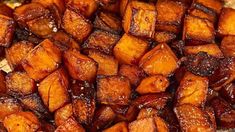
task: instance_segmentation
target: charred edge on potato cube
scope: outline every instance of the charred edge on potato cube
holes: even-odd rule
[[[187,60],[185,62],[184,60],[184,65],[185,63],[187,69],[191,72],[197,75],[202,76],[209,76],[215,73],[215,72],[219,67],[219,60],[216,58],[212,56],[207,54],[206,52],[201,52],[201,51],[199,52],[195,55],[191,55],[187,56]]]
[[[177,36],[173,33],[167,32],[162,31],[164,32],[158,32],[158,30],[155,34],[155,41],[159,43],[168,43],[174,40],[174,38],[175,40]]]
[[[6,16],[0,15],[0,28],[1,26],[0,35],[0,46],[7,47],[9,47],[12,41],[14,32],[15,30],[15,23],[13,19]]]
[[[225,86],[219,91],[220,95],[224,98],[229,102],[232,104],[235,104],[235,82],[231,82],[233,83],[230,83]]]
[[[218,14],[220,13],[223,6],[223,1],[221,0],[194,0],[191,6],[191,8],[196,8],[201,10],[207,13],[214,12]]]
[[[190,9],[189,12],[190,15],[198,17],[204,19],[206,19],[214,23],[216,22],[217,18],[216,13],[212,12],[208,12],[208,13],[203,11],[199,9],[193,8],[195,9]]]
[[[184,56],[184,53],[185,41],[181,40],[179,40],[172,42],[172,44],[170,46],[174,52],[177,56],[177,57],[181,57]]]
[[[4,71],[0,70],[0,93],[6,93],[7,90],[5,80],[6,73]]]
[[[115,14],[119,14],[120,4],[120,0],[116,0],[111,3],[105,4],[100,4],[101,10],[108,11],[106,12],[111,12]]]

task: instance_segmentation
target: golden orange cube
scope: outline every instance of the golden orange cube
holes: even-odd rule
[[[220,15],[218,26],[218,32],[221,36],[234,35],[235,35],[235,22],[234,24],[235,18],[235,9],[229,8],[223,8]]]

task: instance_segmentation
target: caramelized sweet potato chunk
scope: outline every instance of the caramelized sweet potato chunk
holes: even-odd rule
[[[94,21],[94,27],[99,29],[107,31],[113,33],[119,34],[122,30],[122,24],[120,18],[119,18],[113,14],[106,12],[101,12],[97,14]]]
[[[208,11],[208,13],[203,11],[199,9],[194,8],[190,10],[189,13],[190,15],[198,17],[204,19],[206,19],[214,23],[216,21],[216,17],[217,18],[215,13],[211,12],[209,13]]]
[[[192,4],[192,8],[193,7],[197,8],[205,12],[209,12],[208,10],[212,11],[218,14],[220,13],[223,6],[223,1],[221,0],[194,0]]]
[[[32,113],[30,112],[19,112],[17,113],[16,113],[9,115],[6,117],[5,118],[3,123],[8,132],[23,131],[31,132],[35,132],[39,129],[40,125],[38,118]]]
[[[131,88],[130,84],[129,79],[123,76],[115,75],[117,76],[112,76],[102,77],[98,78],[97,83],[97,98],[100,103],[105,104],[111,104],[124,105],[128,105],[130,100],[129,101],[131,94]]]
[[[131,0],[120,0],[120,15],[123,17],[125,13],[126,9],[126,8],[128,4]]]
[[[31,78],[37,81],[42,79],[58,68],[59,64],[61,61],[61,53],[60,51],[50,40],[46,39],[38,45],[26,55],[26,56],[22,61],[22,65],[24,69]]]
[[[0,122],[3,122],[4,118],[9,115],[17,112],[22,111],[22,107],[21,106],[17,100],[13,98],[5,96],[1,96],[0,99]]]
[[[189,16],[186,16],[184,21],[183,36],[183,40],[185,40],[187,45],[196,45],[206,43],[213,43],[215,36],[213,23],[205,19],[203,19],[193,16],[187,15]],[[204,30],[203,31],[203,32],[200,31]]]
[[[225,37],[224,37],[221,43],[220,47],[225,57],[235,57],[235,36],[227,36]]]
[[[177,117],[180,124],[181,130],[182,131],[186,132],[187,131],[191,131],[195,132],[202,131],[212,132],[215,131],[211,123],[208,119],[205,113],[199,108],[195,106],[188,104],[183,104],[185,105],[181,105],[174,108],[174,111]]]
[[[107,55],[101,52],[94,50],[89,50],[89,54],[88,56],[98,63],[98,69],[97,74],[100,75],[116,75],[118,71],[118,62],[113,56]]]
[[[133,86],[137,86],[146,75],[143,70],[144,69],[142,69],[137,66],[133,65],[128,65],[124,64],[120,66],[119,70],[119,74],[123,76],[126,76],[130,81],[130,82]]]
[[[89,21],[82,16],[81,14],[74,11],[70,9],[66,9],[63,17],[62,26],[65,31],[73,36],[77,41],[82,42],[87,38],[90,33],[92,29],[92,25],[91,25],[90,21]]]
[[[6,73],[4,71],[0,70],[0,93],[6,93],[7,90],[5,81],[5,77]]]
[[[154,36],[155,30],[155,26],[157,13],[154,5],[142,2],[136,1],[131,1],[128,5],[123,19],[124,19],[123,27],[126,33],[129,33],[135,36],[151,38],[155,37]]]
[[[152,75],[161,74],[167,76],[168,76],[174,72],[178,67],[177,61],[178,61],[177,57],[175,55],[168,45],[164,43],[161,43],[151,50],[144,55],[141,59],[139,63],[139,65],[147,74]]]
[[[62,125],[58,126],[56,130],[54,131],[57,132],[85,132],[85,130],[82,126],[82,125],[79,124],[75,119],[71,117],[72,118],[67,119]]]
[[[63,124],[72,116],[73,116],[73,108],[71,103],[69,104],[68,104],[62,107],[56,111],[54,117],[56,126],[59,126]]]
[[[7,93],[14,96],[14,95],[18,96],[16,95],[27,95],[32,93],[36,91],[35,83],[33,79],[32,79],[24,72],[13,72],[9,73],[6,77],[6,81]]]
[[[68,91],[68,84],[69,86],[68,78],[65,72],[62,68],[60,68],[52,73],[39,83],[38,91],[45,105],[46,106],[47,106],[50,112],[53,112],[64,105],[69,100]]]
[[[121,39],[120,39],[116,45],[113,50],[114,54],[114,55],[118,60],[120,63],[129,64],[138,64],[138,63],[141,58],[146,52],[148,48],[148,43],[145,41],[139,38],[126,34],[124,34]]]
[[[64,0],[33,0],[30,2],[34,3],[33,2],[39,3],[46,7],[47,8],[51,9],[52,8],[54,7],[52,6],[56,6],[56,7],[59,11],[60,14],[64,12],[65,9]]]
[[[105,2],[106,3],[101,2],[100,4],[101,10],[108,11],[106,12],[111,12],[117,14],[119,13],[120,4],[120,0],[111,0],[112,1],[107,3]],[[105,0],[97,0],[100,1],[107,1]],[[111,1],[109,0],[107,0],[109,1]]]
[[[15,23],[13,19],[11,18],[0,14],[0,28],[1,26],[0,35],[0,46],[7,47],[9,47],[12,41],[14,32],[15,30]]]
[[[145,118],[158,116],[159,111],[155,109],[151,108],[142,108],[139,113],[137,117],[137,119],[141,119]]]
[[[207,107],[206,106],[205,111],[207,114],[209,118],[209,119],[211,122],[214,128],[215,131],[217,127],[216,122],[215,113],[212,107]]]
[[[93,81],[95,78],[97,70],[98,67],[96,62],[92,59],[82,54],[78,51],[75,49],[70,49],[72,50],[65,51],[63,57],[63,58],[65,65],[69,72],[70,76],[74,79],[85,81]]]
[[[134,105],[141,109],[142,108],[146,108],[151,107],[156,109],[160,109],[164,108],[166,104],[171,98],[170,94],[166,93],[158,93],[156,94],[151,94],[143,95],[135,99],[132,103]]]
[[[235,24],[233,22],[235,19],[235,9],[229,8],[223,8],[220,15],[218,26],[218,31],[221,36],[234,35],[235,35]]]
[[[153,76],[147,77],[142,80],[140,84],[136,89],[137,92],[141,94],[155,93],[164,92],[165,92],[166,89],[169,85],[169,80],[165,77],[161,75],[155,75]]]
[[[221,88],[220,92],[219,90],[220,95],[224,98],[229,102],[232,104],[235,104],[235,83],[233,82],[231,83],[230,83]]]
[[[0,3],[0,14],[5,16],[12,17],[13,17],[13,12],[14,10],[5,4],[4,3]]]
[[[126,122],[120,122],[118,123],[117,123],[111,127],[104,130],[102,131],[105,132],[128,132],[128,126]]]
[[[14,43],[11,47],[6,49],[5,51],[6,55],[6,58],[8,62],[11,67],[11,69],[13,69],[19,66],[24,58],[27,54],[28,53],[33,49],[34,45],[31,43],[27,41],[19,41],[21,42]]]
[[[83,48],[88,49],[96,49],[107,54],[110,54],[111,55],[113,51],[112,52],[113,48],[119,39],[119,35],[116,35],[105,31],[99,30],[95,30],[89,37],[83,45]]]
[[[155,41],[159,43],[168,43],[175,39],[177,36],[173,33],[163,31],[161,32],[162,31],[157,31],[155,34]]]
[[[205,52],[209,55],[219,58],[223,58],[223,54],[217,44],[204,44],[206,45],[191,46],[185,46],[184,49],[184,53],[187,55],[192,54],[196,54],[200,52]]]
[[[141,132],[145,131],[152,132],[158,131],[157,130],[155,123],[154,118],[153,118],[149,117],[151,118],[146,118],[137,120],[130,123],[129,122],[128,129],[129,127],[129,132]]]
[[[177,94],[176,97],[177,101],[177,105],[187,104],[191,104],[199,107],[204,105],[205,102],[207,98],[208,84],[209,83],[207,78],[205,77],[203,77],[197,76],[189,72],[186,72],[186,73],[181,81],[179,86],[177,90]]]
[[[98,7],[98,4],[96,0],[69,0],[69,3],[68,1],[67,6],[69,6],[71,8],[79,10],[81,14],[85,16],[86,17],[91,17],[91,15],[95,12]]]

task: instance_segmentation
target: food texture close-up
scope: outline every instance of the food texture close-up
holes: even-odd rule
[[[235,0],[0,0],[0,132],[235,132]]]

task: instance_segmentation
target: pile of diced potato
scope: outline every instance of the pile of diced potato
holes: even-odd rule
[[[224,6],[224,0],[25,0],[21,5],[13,9],[0,2],[0,59],[6,59],[11,71],[7,72],[0,69],[0,132],[7,132],[100,132],[179,132],[213,132],[220,130],[235,130],[235,9]]]

